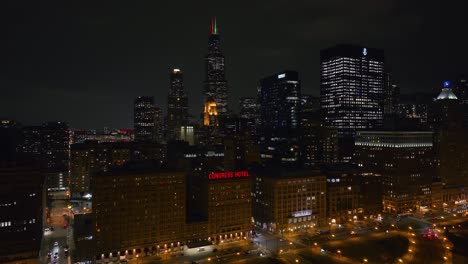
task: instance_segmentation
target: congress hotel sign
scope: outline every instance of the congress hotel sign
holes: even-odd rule
[[[232,172],[234,171],[220,172],[213,172],[208,175],[208,179],[211,180],[217,179],[221,179],[238,178],[249,177],[249,173],[246,169],[245,171],[238,171]]]

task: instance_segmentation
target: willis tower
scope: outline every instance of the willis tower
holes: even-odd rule
[[[220,49],[220,39],[218,31],[215,17],[211,23],[211,30],[209,39],[208,52],[205,58],[206,68],[206,78],[204,84],[204,104],[209,100],[214,100],[216,103],[218,114],[221,118],[227,115],[228,110],[227,101],[228,97],[227,86],[227,82],[225,79],[225,59]]]

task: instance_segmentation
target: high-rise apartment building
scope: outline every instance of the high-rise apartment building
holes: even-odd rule
[[[179,139],[180,130],[182,126],[188,126],[188,99],[186,94],[184,90],[183,77],[183,72],[179,69],[173,69],[170,76],[170,87],[168,97],[168,101],[166,123],[166,137],[168,140]]]
[[[206,74],[204,84],[204,103],[211,97],[216,103],[220,117],[222,118],[228,114],[228,93],[227,82],[225,78],[225,59],[221,51],[220,44],[220,39],[216,19],[214,18],[211,24],[211,28],[208,46],[208,53],[205,58]]]
[[[353,141],[356,130],[379,128],[383,124],[385,77],[384,52],[378,49],[342,44],[321,51],[320,57],[321,63],[320,90],[321,106],[324,124],[330,127],[334,127],[338,129],[338,136],[340,141],[341,161],[348,161],[352,155],[353,149]]]

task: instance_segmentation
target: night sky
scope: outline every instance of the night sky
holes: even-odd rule
[[[455,78],[459,73],[468,73],[468,1],[368,0],[238,1],[156,1],[58,1],[52,4],[18,1],[11,1],[1,7],[2,36],[0,58],[2,66],[0,80],[0,117],[15,119],[24,124],[36,124],[50,120],[69,121],[72,128],[132,127],[133,99],[139,95],[154,95],[156,102],[165,111],[170,69],[182,68],[189,99],[189,107],[192,115],[198,115],[202,108],[202,85],[204,78],[204,57],[206,53],[211,16],[217,17],[222,49],[225,56],[230,105],[236,112],[238,98],[242,96],[255,96],[258,79],[285,69],[299,70],[303,93],[319,95],[319,50],[340,43],[350,43],[385,49],[386,60],[403,92],[436,92],[443,80]]]

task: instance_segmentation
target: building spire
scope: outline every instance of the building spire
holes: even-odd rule
[[[217,28],[216,17],[213,17],[211,23],[211,35],[217,35],[218,33]]]

